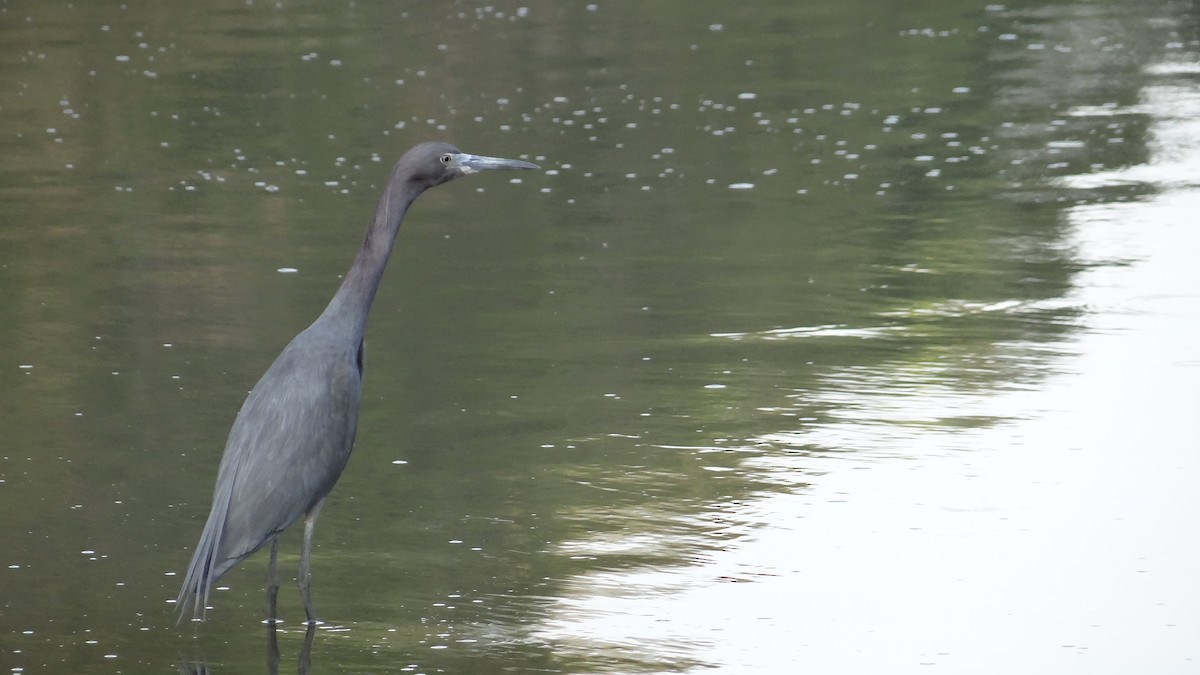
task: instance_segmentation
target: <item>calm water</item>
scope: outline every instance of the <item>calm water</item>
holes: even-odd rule
[[[224,436],[245,393],[290,337],[319,313],[348,266],[392,161],[417,140],[449,139],[468,151],[533,159],[543,173],[477,176],[427,193],[410,212],[371,317],[365,399],[355,454],[316,530],[315,601],[325,621],[306,647],[297,592],[284,585],[280,671],[429,673],[910,672],[1200,673],[1200,540],[1190,523],[1200,506],[1200,464],[1193,429],[1199,374],[1200,22],[1187,2],[864,2],[339,3],[234,1],[184,5],[0,2],[0,672],[267,672],[273,667],[262,617],[265,556],[255,557],[223,579],[207,624],[175,627],[172,601],[205,516]],[[289,532],[281,562],[294,569],[300,539]]]

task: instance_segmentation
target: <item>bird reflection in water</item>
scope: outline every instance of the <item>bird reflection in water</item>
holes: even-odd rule
[[[280,664],[282,659],[278,641],[278,623],[274,621],[266,621],[266,631],[267,675],[278,675]],[[311,675],[312,669],[311,652],[317,628],[315,623],[309,621],[301,649],[297,657],[297,665],[296,672],[300,675]],[[178,670],[181,675],[209,675],[210,671],[207,663],[188,663],[180,666]]]
[[[281,656],[278,643],[277,631],[277,623],[273,621],[267,621],[267,647],[268,669],[269,675],[278,675]],[[304,641],[300,652],[297,658],[297,675],[310,675],[312,671],[311,664],[311,651],[316,631],[316,623],[308,622]]]

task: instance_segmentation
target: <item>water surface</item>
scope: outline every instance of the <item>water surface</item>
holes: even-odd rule
[[[371,318],[363,410],[355,455],[320,518],[313,574],[321,625],[307,650],[313,672],[911,672],[1194,672],[1200,624],[1199,544],[1186,533],[1199,471],[1189,426],[1197,375],[1197,126],[1200,44],[1194,15],[1173,2],[934,3],[911,9],[868,3],[530,3],[507,6],[220,2],[194,6],[0,4],[0,374],[0,664],[12,672],[250,672],[270,669],[262,620],[265,556],[254,557],[223,579],[207,624],[176,627],[171,603],[204,519],[224,437],[245,393],[286,342],[318,314],[347,269],[391,164],[411,143],[439,137],[475,153],[524,157],[544,165],[540,174],[478,176],[431,191],[411,209]],[[306,652],[298,594],[284,586],[280,668],[290,671]],[[294,567],[300,539],[288,533],[282,563]]]

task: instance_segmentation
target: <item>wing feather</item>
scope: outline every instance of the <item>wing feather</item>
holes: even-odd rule
[[[180,616],[191,603],[194,617],[203,616],[211,587],[224,573],[270,541],[328,495],[348,461],[354,441],[362,383],[359,355],[361,342],[347,349],[344,341],[331,340],[311,328],[301,333],[286,347],[248,395],[230,431],[217,476],[212,507],[177,600]]]

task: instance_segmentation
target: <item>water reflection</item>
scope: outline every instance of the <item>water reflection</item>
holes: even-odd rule
[[[789,403],[762,397],[756,410],[797,420],[741,439],[723,439],[722,450],[739,452],[735,469],[748,482],[775,486],[720,505],[721,522],[743,524],[717,546],[688,544],[688,537],[661,533],[657,546],[676,546],[695,555],[687,563],[578,574],[543,634],[618,668],[639,653],[646,671],[666,669],[664,657],[686,670],[694,659],[721,672],[743,672],[812,662],[835,672],[858,672],[883,665],[892,672],[958,663],[982,665],[980,640],[955,625],[956,617],[970,617],[968,632],[1035,637],[990,608],[1028,617],[1045,610],[1048,593],[1058,620],[1035,621],[1056,643],[1035,649],[1045,663],[1098,651],[1105,639],[1075,635],[1078,626],[1110,623],[1140,635],[1141,627],[1095,610],[1085,588],[1061,577],[1059,567],[1099,571],[1099,576],[1133,582],[1124,568],[1106,566],[1107,535],[1090,538],[1088,508],[1103,512],[1104,489],[1078,479],[1077,451],[1104,466],[1109,443],[1087,441],[1079,425],[1112,429],[1120,412],[1072,389],[1080,380],[1119,399],[1121,384],[1098,376],[1096,335],[1122,329],[1142,333],[1134,352],[1151,352],[1145,323],[1129,321],[1143,304],[1122,293],[1168,293],[1157,305],[1175,313],[1196,299],[1195,277],[1131,280],[1117,270],[1161,268],[1147,260],[1172,257],[1162,240],[1192,251],[1195,235],[1178,231],[1195,210],[1195,69],[1177,65],[1148,68],[1146,73],[1188,80],[1144,87],[1138,105],[1080,106],[1064,111],[1068,123],[1040,120],[1002,125],[1016,178],[1008,196],[1021,204],[1089,202],[1065,211],[1069,234],[1056,244],[1032,243],[1015,230],[996,243],[1021,255],[1070,257],[1069,286],[1052,297],[973,298],[966,294],[874,313],[880,323],[833,323],[712,334],[738,344],[761,344],[755,355],[823,342],[891,345],[894,356],[863,366],[816,368],[815,382],[782,395]],[[1035,103],[1062,101],[1063,91],[1045,80],[1080,86],[1079,73],[1134,63],[1111,15],[1092,6],[1065,5],[1032,12],[995,9],[1036,35],[1002,34],[1029,52],[1030,70],[1015,69],[998,99],[1024,117]],[[1155,633],[1170,644],[1160,663],[1178,673],[1195,655],[1178,640]],[[1151,155],[1130,161],[1125,141],[1145,128]],[[1072,545],[1043,547],[1036,563],[1013,564],[1033,539],[1038,547],[1068,537]],[[1068,504],[1054,491],[1029,487],[1046,480],[1087,501]],[[1160,194],[1126,206],[1104,203],[1108,197]],[[1162,393],[1170,410],[1189,396],[1168,386]],[[1139,651],[1109,644],[1107,652],[1123,662]],[[1193,561],[1198,553],[1191,543],[1165,547]],[[594,538],[571,549],[603,551],[606,539]],[[1146,599],[1131,593],[1121,599],[1130,608],[1146,609]],[[1155,495],[1129,489],[1122,499],[1156,501]],[[1037,509],[1005,492],[1036,493]],[[1109,92],[1089,84],[1078,98],[1093,99]],[[1196,312],[1187,309],[1182,323],[1195,330]],[[1187,353],[1168,338],[1171,360]],[[1030,525],[1041,513],[1055,524]],[[1020,655],[998,661],[1019,668]],[[1062,175],[1046,187],[1045,173]],[[1179,457],[1176,442],[1165,457]]]
[[[267,671],[268,675],[278,675],[282,657],[279,646],[279,637],[280,627],[277,622],[270,621],[266,622],[266,645]],[[316,624],[308,624],[303,642],[297,654],[296,660],[297,664],[296,671],[299,675],[310,675],[312,671],[312,659],[311,652],[314,640],[318,629]],[[201,662],[190,662],[180,666],[179,673],[189,675],[207,675],[211,672],[220,672],[221,668],[210,669],[208,664]],[[247,672],[240,669],[239,672]]]
[[[317,628],[316,624],[310,623],[306,629],[304,641],[297,657],[297,666],[296,670],[299,675],[308,675],[312,672],[311,651]],[[278,675],[281,656],[278,644],[278,625],[274,622],[268,622],[267,635],[268,669],[269,675]]]
[[[16,668],[93,672],[157,672],[203,639],[212,670],[260,670],[260,560],[231,579],[202,638],[178,634],[169,615],[177,571],[240,392],[337,284],[390,154],[425,136],[482,137],[556,158],[550,175],[419,205],[370,327],[376,348],[357,450],[332,506],[319,561],[323,607],[346,628],[317,647],[316,665],[358,671],[565,672],[905,672],[940,665],[955,671],[1186,672],[1195,661],[1196,543],[1169,524],[1197,510],[1188,423],[1195,377],[1194,158],[1196,20],[1174,2],[919,3],[889,12],[873,2],[627,5],[530,3],[525,13],[432,2],[407,7],[234,1],[167,11],[151,5],[12,4],[0,26],[0,174],[2,295],[0,406],[7,450],[0,452],[1,662]],[[458,222],[490,208],[523,214],[510,228]],[[300,636],[280,633],[287,671]]]

